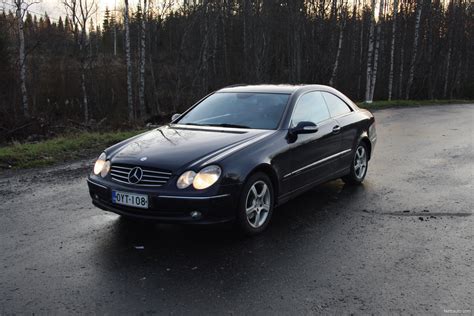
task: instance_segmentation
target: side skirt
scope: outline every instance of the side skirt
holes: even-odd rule
[[[346,175],[350,172],[350,168],[345,168],[325,178],[318,180],[296,189],[290,192],[280,196],[278,198],[276,206],[279,206],[311,189],[320,184],[335,180],[342,177]]]

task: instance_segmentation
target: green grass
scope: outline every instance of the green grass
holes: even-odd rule
[[[100,151],[113,144],[133,136],[144,131],[135,130],[130,131],[121,131],[100,133],[96,132],[88,133],[88,132],[66,135],[35,143],[14,143],[0,148],[0,168],[27,168],[43,166],[76,159],[90,157],[95,154],[100,154]]]
[[[374,101],[371,103],[360,102],[356,104],[362,108],[371,109],[369,110],[381,109],[393,107],[413,107],[427,105],[440,105],[455,104],[459,104],[474,103],[474,100],[392,100],[390,101]]]

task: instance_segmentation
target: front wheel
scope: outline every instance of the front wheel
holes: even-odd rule
[[[351,164],[350,173],[342,178],[345,183],[352,184],[358,184],[362,183],[367,173],[368,165],[368,151],[367,146],[362,141],[357,147]]]
[[[243,233],[247,235],[254,235],[262,232],[267,227],[273,213],[274,197],[272,182],[266,174],[260,172],[253,175],[248,179],[243,188],[238,210],[237,218],[238,226]]]

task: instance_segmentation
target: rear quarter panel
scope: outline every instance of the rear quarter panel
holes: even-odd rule
[[[374,122],[374,118],[372,114],[365,110],[357,109],[349,114],[336,119],[341,127],[342,138],[341,145],[341,150],[351,149],[351,152],[341,157],[340,162],[340,170],[344,170],[350,167],[355,148],[361,140],[362,138],[366,138],[369,140],[368,130],[370,125]]]

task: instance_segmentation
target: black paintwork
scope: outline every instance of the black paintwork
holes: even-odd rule
[[[280,204],[314,186],[320,183],[343,176],[349,172],[354,150],[360,141],[366,141],[371,153],[376,141],[375,127],[369,132],[369,128],[374,122],[374,116],[369,112],[359,108],[349,99],[338,91],[328,86],[316,85],[291,86],[287,85],[230,86],[217,92],[246,92],[285,93],[291,95],[277,130],[265,130],[179,125],[179,117],[169,124],[129,139],[110,147],[105,151],[112,164],[126,164],[136,166],[159,168],[171,172],[172,176],[163,187],[147,187],[118,183],[112,180],[109,174],[104,178],[91,174],[88,180],[89,188],[94,204],[103,209],[126,215],[172,222],[212,223],[229,221],[234,219],[242,185],[248,176],[257,170],[265,172],[270,176],[275,187],[276,204]],[[293,129],[289,128],[293,109],[300,96],[311,91],[324,91],[334,94],[344,101],[351,109],[350,113],[326,120],[317,125],[317,133],[297,134]],[[186,170],[198,172],[201,168],[213,164],[220,165],[223,173],[218,182],[207,189],[198,191],[191,186],[181,190],[176,187],[177,178]],[[149,195],[150,207],[147,211],[111,204],[111,189],[145,194]],[[203,214],[198,218],[191,218],[190,211],[199,211]],[[324,162],[308,167],[322,159]],[[146,161],[140,161],[141,157],[147,157]]]

